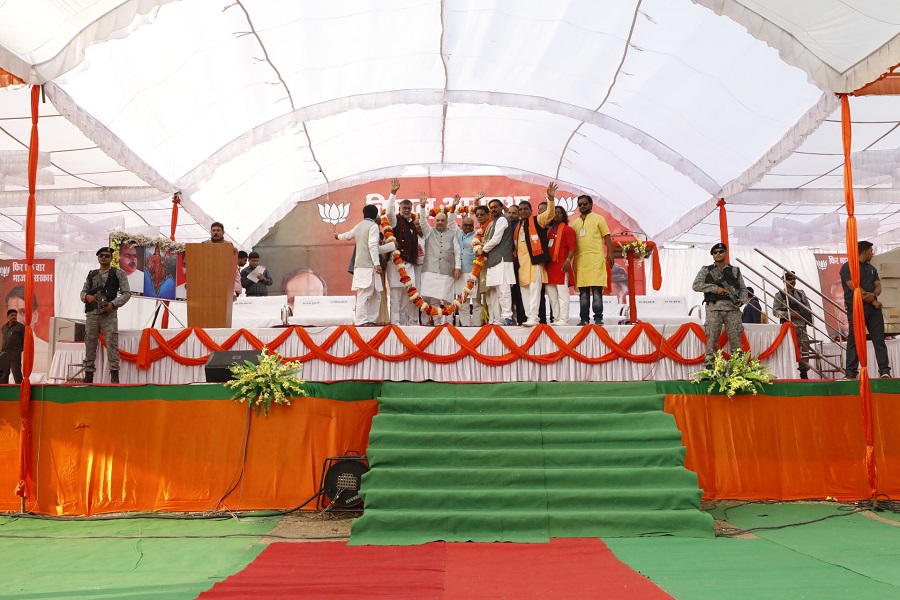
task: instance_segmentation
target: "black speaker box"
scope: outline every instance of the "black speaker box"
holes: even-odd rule
[[[206,382],[228,382],[231,378],[230,366],[234,364],[243,364],[246,360],[257,365],[259,361],[259,351],[255,350],[247,350],[245,351],[226,351],[212,352],[205,366]]]

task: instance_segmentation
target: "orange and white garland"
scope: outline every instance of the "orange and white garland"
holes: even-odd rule
[[[467,282],[462,295],[457,294],[453,302],[446,306],[438,307],[429,305],[419,293],[418,289],[413,285],[404,265],[399,250],[395,248],[392,254],[392,261],[398,270],[401,282],[405,287],[410,300],[424,313],[429,316],[452,315],[467,301],[481,273],[486,259],[484,255],[476,256],[471,273],[466,275]],[[382,215],[382,227],[386,244],[392,243],[397,244],[392,227],[388,223],[387,217]],[[479,231],[473,241],[473,251],[481,247],[481,243],[483,231]],[[448,212],[445,207],[441,207],[441,212]],[[433,208],[431,212],[432,216],[437,214]]]
[[[432,219],[439,214],[447,214],[455,211],[452,206],[449,207],[445,205],[437,208],[433,208],[429,210],[429,215]],[[455,208],[456,214],[463,215],[468,215],[470,211],[474,214],[474,210],[475,206],[471,207],[465,206]]]

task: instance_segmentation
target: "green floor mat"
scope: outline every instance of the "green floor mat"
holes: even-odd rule
[[[897,592],[900,596],[900,526],[879,522],[860,513],[855,514],[844,506],[829,504],[786,504],[764,505],[749,504],[728,510],[728,522],[742,529],[789,526],[778,529],[756,529],[752,534],[824,562],[838,565],[867,577],[897,586]],[[810,521],[815,522],[799,526],[790,525]]]
[[[836,600],[850,598],[900,598],[900,528],[893,524],[876,521],[861,514],[851,514],[835,505],[797,504],[750,504],[712,511],[718,519],[726,515],[729,523],[742,529],[788,525],[831,517],[814,523],[752,532],[756,539],[743,539],[722,537],[711,540],[672,538],[608,539],[604,540],[616,555],[634,569],[649,577],[678,600],[705,600],[709,598],[725,598],[737,600],[799,599]]]
[[[279,517],[211,520],[189,520],[134,518],[106,521],[68,521],[7,517],[0,517],[0,560],[3,564],[3,584],[0,588],[0,598],[194,598],[217,582],[242,569],[263,550],[257,540],[277,524]]]
[[[837,565],[824,562],[763,539],[732,539],[728,538],[706,539],[661,537],[657,538],[610,538],[604,540],[617,557],[664,589],[678,600],[702,600],[717,599],[740,600],[846,600],[850,598],[900,598],[900,587],[875,580]],[[896,560],[890,565],[896,568]]]

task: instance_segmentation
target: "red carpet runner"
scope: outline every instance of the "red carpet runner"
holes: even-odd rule
[[[420,546],[348,546],[342,542],[278,543],[270,544],[246,569],[217,584],[199,598],[301,598],[308,600],[347,598],[361,599],[466,600],[477,598],[524,600],[535,598],[671,600],[671,596],[617,559],[600,539],[553,539],[547,544],[475,543],[431,543]]]

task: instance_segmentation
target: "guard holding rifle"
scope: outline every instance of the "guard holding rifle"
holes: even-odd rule
[[[95,361],[100,332],[104,337],[107,348],[107,355],[110,373],[110,383],[119,384],[119,364],[117,310],[129,300],[131,296],[127,278],[122,270],[110,266],[113,250],[109,247],[102,247],[96,253],[100,267],[89,272],[80,295],[81,299],[85,304],[86,321],[85,332],[85,357],[84,366],[85,370],[84,383],[94,383]]]
[[[706,317],[705,330],[707,341],[705,358],[707,365],[711,365],[714,361],[721,332],[724,325],[731,353],[741,349],[741,337],[743,330],[740,307],[748,301],[748,291],[739,268],[726,263],[726,244],[719,242],[710,249],[715,264],[702,267],[693,281],[693,290],[704,293],[704,302],[706,306]]]

